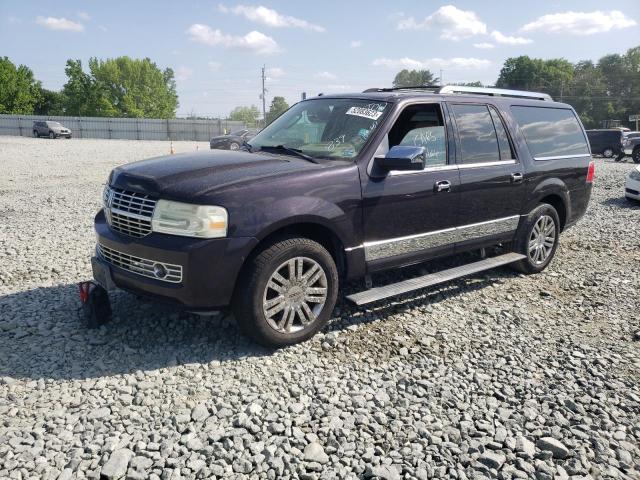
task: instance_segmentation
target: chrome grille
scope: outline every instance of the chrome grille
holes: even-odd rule
[[[139,238],[147,235],[152,232],[151,221],[156,203],[155,199],[149,198],[149,195],[120,189],[107,186],[104,190],[103,199],[107,219],[112,229],[119,232],[130,236]]]
[[[180,283],[182,280],[182,266],[178,265],[161,262],[134,256],[109,248],[101,244],[97,244],[97,252],[99,256],[112,265],[146,277],[173,283]],[[162,272],[161,266],[167,273],[163,276],[159,276],[157,272]]]

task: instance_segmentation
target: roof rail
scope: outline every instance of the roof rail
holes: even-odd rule
[[[472,94],[518,98],[534,99],[546,101],[553,101],[552,97],[545,93],[525,91],[486,87],[473,87],[463,86],[447,85],[438,89],[437,93],[444,94],[452,93],[457,94]]]
[[[391,92],[401,90],[425,90],[435,92],[442,88],[440,85],[421,85],[417,86],[413,86],[393,87],[382,87],[380,88],[376,87],[367,89],[363,91],[363,93],[378,92]]]

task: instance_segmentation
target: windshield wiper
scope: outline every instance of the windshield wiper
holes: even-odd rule
[[[260,150],[268,151],[271,150],[271,151],[285,153],[291,155],[297,156],[313,163],[317,164],[318,162],[312,157],[302,152],[301,150],[285,146],[281,144],[282,145],[271,146],[273,145],[264,146],[260,147]]]

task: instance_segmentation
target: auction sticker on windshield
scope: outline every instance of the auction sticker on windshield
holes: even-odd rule
[[[364,107],[359,107],[353,106],[346,111],[346,115],[354,115],[373,120],[377,120],[381,116],[383,112],[368,108]]]

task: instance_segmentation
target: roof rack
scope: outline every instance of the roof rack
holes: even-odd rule
[[[415,90],[428,91],[437,94],[470,94],[507,97],[514,98],[533,99],[545,101],[553,101],[552,97],[546,93],[525,91],[488,87],[474,87],[449,85],[445,86],[433,85],[427,85],[423,86],[394,87],[384,88],[369,88],[362,93],[379,92],[390,92],[404,90]]]
[[[444,94],[450,93],[461,94],[472,94],[518,98],[534,99],[546,101],[553,101],[551,96],[545,93],[525,91],[488,87],[474,87],[462,86],[448,85],[440,88],[437,93]]]

